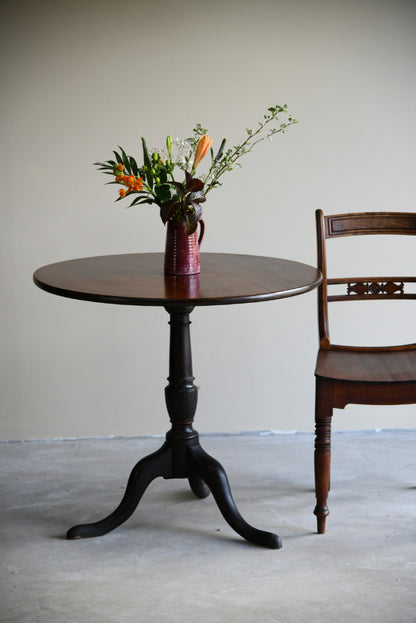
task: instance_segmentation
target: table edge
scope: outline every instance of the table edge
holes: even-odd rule
[[[289,298],[310,292],[317,288],[322,281],[322,277],[308,285],[296,288],[279,293],[272,293],[242,296],[206,299],[181,299],[169,300],[165,299],[127,298],[108,295],[100,296],[58,288],[44,284],[34,277],[34,284],[43,291],[65,298],[99,303],[138,306],[171,307],[198,307],[240,304],[268,301]]]
[[[314,270],[318,277],[310,283],[280,292],[265,293],[261,294],[229,296],[200,299],[196,298],[170,299],[124,297],[109,295],[100,295],[66,289],[45,283],[37,278],[36,274],[45,267],[62,262],[56,262],[37,268],[33,275],[33,283],[42,290],[61,297],[98,303],[123,305],[138,306],[171,307],[200,307],[251,303],[289,298],[309,292],[317,288],[322,281],[322,275],[316,267],[298,261],[285,258],[270,257],[270,259],[279,259],[299,264]],[[211,255],[237,255],[250,258],[251,254],[241,254],[211,253]],[[74,258],[74,260],[65,260],[61,263],[104,256],[92,256],[84,258]],[[112,254],[115,255],[141,255],[135,253],[131,254]],[[147,253],[144,255],[160,255],[160,253]],[[252,255],[252,257],[261,257],[268,258],[269,256]]]

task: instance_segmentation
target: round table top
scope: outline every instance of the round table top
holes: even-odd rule
[[[308,265],[285,259],[247,255],[215,253],[201,253],[201,274],[189,276],[164,275],[164,253],[138,253],[136,254],[110,255],[77,259],[50,264],[35,271],[33,279],[36,285],[47,292],[70,298],[104,303],[171,307],[176,306],[198,306],[219,305],[265,301],[299,295],[316,288],[322,280],[320,271]]]

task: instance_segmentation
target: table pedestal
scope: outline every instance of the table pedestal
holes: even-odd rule
[[[107,517],[94,523],[75,526],[67,532],[67,539],[73,539],[100,536],[114,529],[125,521],[132,515],[148,485],[157,477],[169,478],[187,478],[192,490],[197,497],[204,498],[211,492],[224,518],[235,531],[248,541],[268,548],[277,549],[282,546],[280,537],[275,534],[257,529],[249,525],[240,514],[232,497],[226,473],[220,463],[206,453],[199,444],[198,434],[192,426],[197,404],[198,389],[193,382],[189,316],[193,307],[165,307],[170,315],[170,344],[168,385],[165,389],[166,404],[172,426],[161,448],[138,462],[131,472],[124,495],[118,507]]]

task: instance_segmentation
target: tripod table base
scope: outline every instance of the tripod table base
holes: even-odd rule
[[[67,539],[77,539],[104,535],[119,526],[130,517],[138,505],[143,494],[150,483],[157,477],[170,478],[188,478],[192,490],[197,497],[204,498],[211,492],[224,518],[235,531],[249,542],[272,549],[278,549],[282,546],[281,539],[275,534],[254,528],[245,521],[237,509],[231,493],[227,476],[221,464],[205,452],[199,444],[198,435],[190,426],[186,428],[183,439],[172,439],[169,432],[166,437],[166,441],[160,449],[139,461],[132,471],[123,497],[118,507],[107,517],[94,523],[74,526],[67,533]]]

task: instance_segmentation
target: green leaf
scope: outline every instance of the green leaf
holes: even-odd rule
[[[129,156],[129,161],[130,169],[135,176],[138,177],[138,168],[136,160],[133,157]]]
[[[104,166],[111,167],[117,164],[116,163],[116,162],[112,160],[110,160],[103,162],[99,162],[93,163],[95,167],[96,166]]]
[[[147,182],[151,189],[153,188],[153,177],[151,173],[152,164],[149,156],[146,142],[143,136],[141,138],[143,150],[143,158],[144,164],[146,167],[146,176]]]
[[[159,186],[155,187],[155,192],[156,194],[158,199],[162,202],[169,200],[171,198],[171,194],[169,186],[166,184],[164,184]]]
[[[123,161],[121,156],[115,151],[112,152],[114,153],[117,163],[122,164],[123,164]]]
[[[137,197],[130,205],[130,207],[135,205],[139,205],[148,204],[154,203],[154,201],[150,201],[149,198],[143,198]]]
[[[122,149],[119,145],[119,149],[121,150],[122,156],[122,163],[124,164],[126,172],[129,174],[131,174],[130,165],[129,159],[123,148]]]
[[[144,137],[141,137],[142,145],[143,149],[143,153],[144,163],[147,167],[151,167],[151,163],[148,152],[147,146]]]
[[[159,175],[161,183],[161,185],[167,184],[166,183],[168,179],[167,173],[165,169],[161,169],[163,170],[160,170]]]

